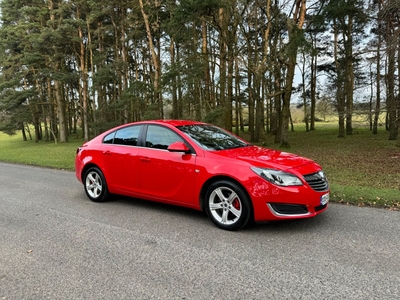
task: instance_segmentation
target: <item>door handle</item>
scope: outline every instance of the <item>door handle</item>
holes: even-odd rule
[[[107,150],[102,152],[104,153],[102,154],[107,155],[111,155],[112,154],[111,151]]]
[[[140,157],[140,161],[145,162],[149,162],[152,160],[150,158],[146,157]]]

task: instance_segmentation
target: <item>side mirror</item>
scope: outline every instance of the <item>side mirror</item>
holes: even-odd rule
[[[167,149],[168,151],[173,152],[183,152],[187,154],[191,152],[190,148],[184,143],[179,141],[171,144]]]

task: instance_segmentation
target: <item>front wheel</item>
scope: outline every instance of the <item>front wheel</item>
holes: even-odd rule
[[[90,167],[86,172],[84,176],[84,185],[85,191],[90,200],[97,202],[103,202],[108,198],[109,194],[106,181],[103,174],[99,168],[95,167]]]
[[[210,186],[206,194],[205,209],[212,222],[220,228],[227,230],[238,230],[247,225],[250,219],[252,210],[249,197],[239,185],[229,181],[217,181]]]

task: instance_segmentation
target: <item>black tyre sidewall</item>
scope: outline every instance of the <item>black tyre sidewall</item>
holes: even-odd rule
[[[86,194],[91,201],[96,202],[102,202],[106,201],[109,195],[107,184],[104,176],[100,169],[96,167],[90,167],[86,172],[84,176],[83,185],[84,183],[84,189]],[[102,190],[100,196],[96,198],[93,198],[88,192],[86,186],[86,180],[89,173],[91,173],[92,172],[96,172],[99,176],[102,182]]]
[[[241,229],[246,226],[249,222],[251,218],[252,214],[252,208],[249,197],[242,187],[235,183],[230,181],[217,181],[210,185],[206,193],[206,197],[204,203],[204,208],[208,216],[215,225],[220,228],[226,230],[233,231]],[[234,224],[228,225],[222,224],[217,220],[213,216],[210,210],[209,205],[210,196],[214,190],[221,187],[226,187],[232,189],[239,197],[241,202],[242,208],[242,212],[240,217]]]

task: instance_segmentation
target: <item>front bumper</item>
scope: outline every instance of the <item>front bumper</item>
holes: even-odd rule
[[[314,216],[320,212],[324,211],[327,207],[327,204],[321,205],[315,207],[311,207],[306,205],[291,204],[269,203],[267,203],[267,207],[274,216],[278,218],[305,218]]]
[[[254,185],[258,188],[250,192],[250,196],[252,200],[254,211],[254,217],[255,221],[271,221],[287,219],[296,219],[313,217],[323,212],[327,209],[329,201],[329,188],[323,191],[316,191],[308,185],[288,187],[281,187],[273,185],[261,179],[260,180],[256,179],[257,183]]]

